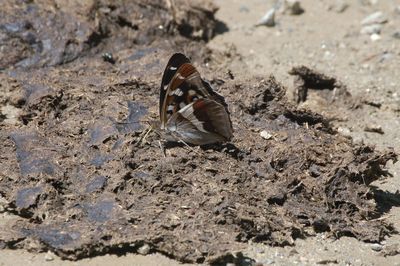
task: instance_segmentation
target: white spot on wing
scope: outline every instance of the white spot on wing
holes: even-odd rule
[[[176,67],[172,67],[172,65],[169,69],[173,71],[177,70],[177,68]]]
[[[183,95],[183,91],[179,88],[177,88],[174,92],[174,94],[178,96],[182,96]]]
[[[172,96],[172,95],[181,96],[183,95],[183,91],[179,88],[177,88],[174,90],[169,92],[169,95]]]

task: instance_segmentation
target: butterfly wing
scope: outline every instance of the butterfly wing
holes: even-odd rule
[[[160,108],[161,128],[170,132],[176,138],[192,144],[204,144],[229,140],[232,136],[232,127],[227,106],[223,97],[212,90],[211,86],[201,78],[200,74],[185,56],[181,54],[174,54],[169,61],[163,76],[160,97]]]
[[[165,97],[170,83],[180,66],[184,64],[185,63],[190,63],[190,60],[184,55],[180,53],[175,53],[175,54],[171,56],[170,60],[168,62],[163,74],[160,91],[160,105],[159,109],[161,119],[163,117],[162,113],[162,109]]]
[[[232,133],[232,129],[228,113],[226,111],[224,106],[211,99],[203,98],[205,99],[200,99],[186,106],[172,115],[165,128],[173,135],[175,139],[180,139],[188,143],[199,145],[209,144],[211,143],[227,141],[231,139],[233,135]]]

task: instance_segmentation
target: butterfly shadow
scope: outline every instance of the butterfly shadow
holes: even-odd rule
[[[201,145],[200,148],[205,151],[209,150],[213,150],[213,151],[226,153],[228,155],[237,160],[242,160],[246,152],[240,149],[232,143],[216,143],[214,144]]]
[[[228,28],[227,24],[222,21],[218,20],[216,20],[215,33],[217,35],[225,33],[229,31],[229,26]]]
[[[232,143],[218,143],[202,145],[198,146],[199,145],[194,145],[181,142],[173,141],[166,141],[162,143],[162,148],[166,150],[179,147],[185,148],[186,147],[193,148],[200,147],[201,150],[206,151],[212,150],[212,151],[225,153],[229,155],[233,158],[237,160],[242,160],[246,152],[242,150],[237,147]]]
[[[375,197],[377,211],[381,214],[389,213],[390,210],[394,207],[400,207],[400,192],[398,191],[395,192],[385,191],[381,189],[376,186],[372,186],[372,187],[374,194],[374,199]]]

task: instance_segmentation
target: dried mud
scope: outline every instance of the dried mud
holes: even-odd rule
[[[74,260],[99,254],[135,252],[144,245],[184,262],[219,262],[251,241],[280,246],[293,244],[295,239],[307,237],[319,232],[328,232],[332,237],[351,236],[366,242],[379,242],[394,229],[383,221],[369,184],[386,175],[385,164],[397,156],[392,153],[380,153],[367,146],[354,145],[350,140],[336,133],[323,116],[296,107],[287,101],[284,88],[272,77],[244,79],[220,69],[220,62],[230,59],[204,48],[204,42],[223,29],[222,24],[214,19],[215,7],[202,1],[191,2],[178,12],[163,1],[144,1],[127,2],[87,1],[83,4],[41,1],[16,5],[6,2],[0,21],[2,49],[10,52],[2,53],[0,78],[1,128],[0,194],[4,201],[3,210],[17,216],[0,230],[0,246],[4,248],[22,248],[38,251],[51,250],[63,258]],[[158,94],[161,71],[173,51],[183,51],[189,54],[202,73],[228,101],[236,136],[231,143],[201,147],[190,147],[166,144],[165,154],[159,144],[159,133],[149,128],[158,118]],[[261,138],[260,131],[268,131],[270,139]]]

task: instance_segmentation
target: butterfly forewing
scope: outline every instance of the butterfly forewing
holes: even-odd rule
[[[172,56],[168,62],[163,74],[160,91],[160,103],[163,103],[170,83],[180,66],[186,63],[190,63],[190,60],[184,55],[180,53],[177,53]],[[162,104],[160,104],[160,117],[162,113]]]

